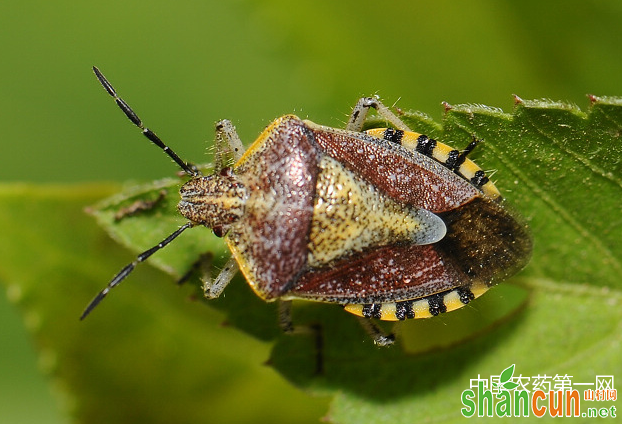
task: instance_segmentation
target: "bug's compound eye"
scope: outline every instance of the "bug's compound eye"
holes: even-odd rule
[[[222,225],[217,225],[212,228],[213,232],[215,236],[221,238],[225,236],[226,231]]]
[[[222,176],[228,177],[232,177],[234,176],[233,169],[230,167],[226,167],[221,170],[220,170],[219,174]]]

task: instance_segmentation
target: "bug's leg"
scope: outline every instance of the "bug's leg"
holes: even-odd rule
[[[477,138],[473,134],[472,139],[472,140],[466,148],[461,151],[457,161],[460,164],[464,163],[467,158],[468,155],[474,150],[476,146],[482,142],[482,140]]]
[[[370,336],[373,340],[376,345],[381,346],[389,346],[393,344],[395,340],[394,334],[387,334],[383,331],[372,321],[368,318],[361,317],[357,317],[361,325]]]
[[[205,298],[210,299],[214,299],[219,297],[238,271],[238,264],[232,256],[216,278],[212,280],[212,269],[213,255],[210,251],[200,255],[198,260],[194,262],[192,266],[177,282],[180,286],[198,273],[202,282],[202,286]]]
[[[312,324],[307,326],[295,325],[293,324],[291,308],[292,310],[292,301],[280,300],[279,302],[278,315],[279,325],[283,332],[288,335],[299,334],[312,334],[315,341],[316,358],[315,369],[315,374],[322,374],[324,370],[323,359],[323,352],[324,342],[321,325],[319,324]]]
[[[292,306],[292,302],[290,301],[280,300],[278,306],[278,314],[279,326],[284,333],[290,334],[294,333],[294,327],[292,319],[292,314],[291,310]]]
[[[216,125],[215,148],[215,169],[218,171],[224,168],[231,166],[241,158],[245,150],[233,124],[228,120],[221,120]]]
[[[232,256],[227,262],[216,278],[213,281],[209,272],[206,273],[203,280],[203,286],[204,296],[208,299],[214,299],[220,296],[226,287],[231,281],[239,269],[238,265],[235,259]]]
[[[346,126],[346,130],[358,132],[362,131],[365,122],[370,108],[374,108],[382,118],[386,120],[398,130],[406,131],[410,131],[409,127],[405,124],[387,107],[380,101],[378,97],[374,96],[375,97],[366,97],[359,99],[353,110]]]
[[[210,275],[213,256],[212,252],[207,252],[200,255],[198,259],[194,262],[190,268],[182,277],[177,280],[177,284],[181,285],[185,283],[189,280],[196,275],[201,276],[201,281],[204,281],[204,277]]]

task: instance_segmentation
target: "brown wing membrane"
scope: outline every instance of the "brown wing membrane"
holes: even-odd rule
[[[302,298],[339,303],[364,303],[405,300],[422,297],[456,287],[465,277],[455,270],[452,265],[445,263],[433,245],[394,245],[376,248],[365,253],[344,258],[326,267],[309,271],[301,276],[284,296],[296,298]]]
[[[526,265],[530,258],[532,247],[532,241],[525,224],[515,217],[504,207],[497,202],[485,197],[479,197],[456,210],[440,215],[447,225],[447,236],[436,244],[443,257],[452,258],[456,266],[471,279],[484,282],[490,285],[494,284],[516,273]]]

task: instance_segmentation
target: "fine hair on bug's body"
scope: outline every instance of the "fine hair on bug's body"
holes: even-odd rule
[[[271,123],[246,151],[230,122],[225,120],[216,125],[216,171],[210,175],[202,175],[196,167],[183,161],[150,130],[118,95],[98,69],[94,68],[97,78],[132,122],[141,129],[146,137],[165,151],[190,178],[181,188],[178,209],[188,222],[127,266],[99,293],[83,313],[82,319],[139,264],[191,227],[205,226],[224,239],[233,255],[217,278],[204,281],[204,292],[207,298],[218,297],[239,269],[255,293],[266,301],[281,300],[280,322],[284,329],[293,328],[289,318],[290,302],[297,299],[340,304],[347,311],[359,316],[377,344],[386,345],[393,342],[393,336],[383,334],[368,318],[391,321],[429,317],[460,308],[524,266],[531,253],[531,240],[525,225],[505,207],[499,191],[480,168],[467,157],[479,141],[475,140],[462,152],[426,136],[412,131],[392,112],[376,98],[361,98],[355,107],[345,129],[327,127],[287,114]],[[362,131],[370,107],[393,127]],[[225,167],[229,159],[235,163]]]

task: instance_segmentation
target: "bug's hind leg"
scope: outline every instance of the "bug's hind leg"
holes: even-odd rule
[[[320,324],[300,325],[294,325],[292,318],[292,301],[279,300],[279,304],[278,315],[279,325],[283,332],[288,335],[305,334],[310,334],[314,337],[315,345],[315,375],[323,374],[324,370],[323,356],[324,342],[322,328]]]
[[[387,107],[381,102],[377,96],[371,97],[364,97],[360,99],[354,107],[347,124],[346,130],[360,132],[363,128],[365,122],[370,108],[374,108],[382,118],[386,120],[398,130],[406,131],[410,131],[409,127],[405,124]]]
[[[395,335],[391,333],[392,334],[387,334],[379,327],[372,321],[368,318],[362,317],[357,317],[358,321],[364,329],[369,335],[377,346],[388,346],[392,345],[395,341]]]

